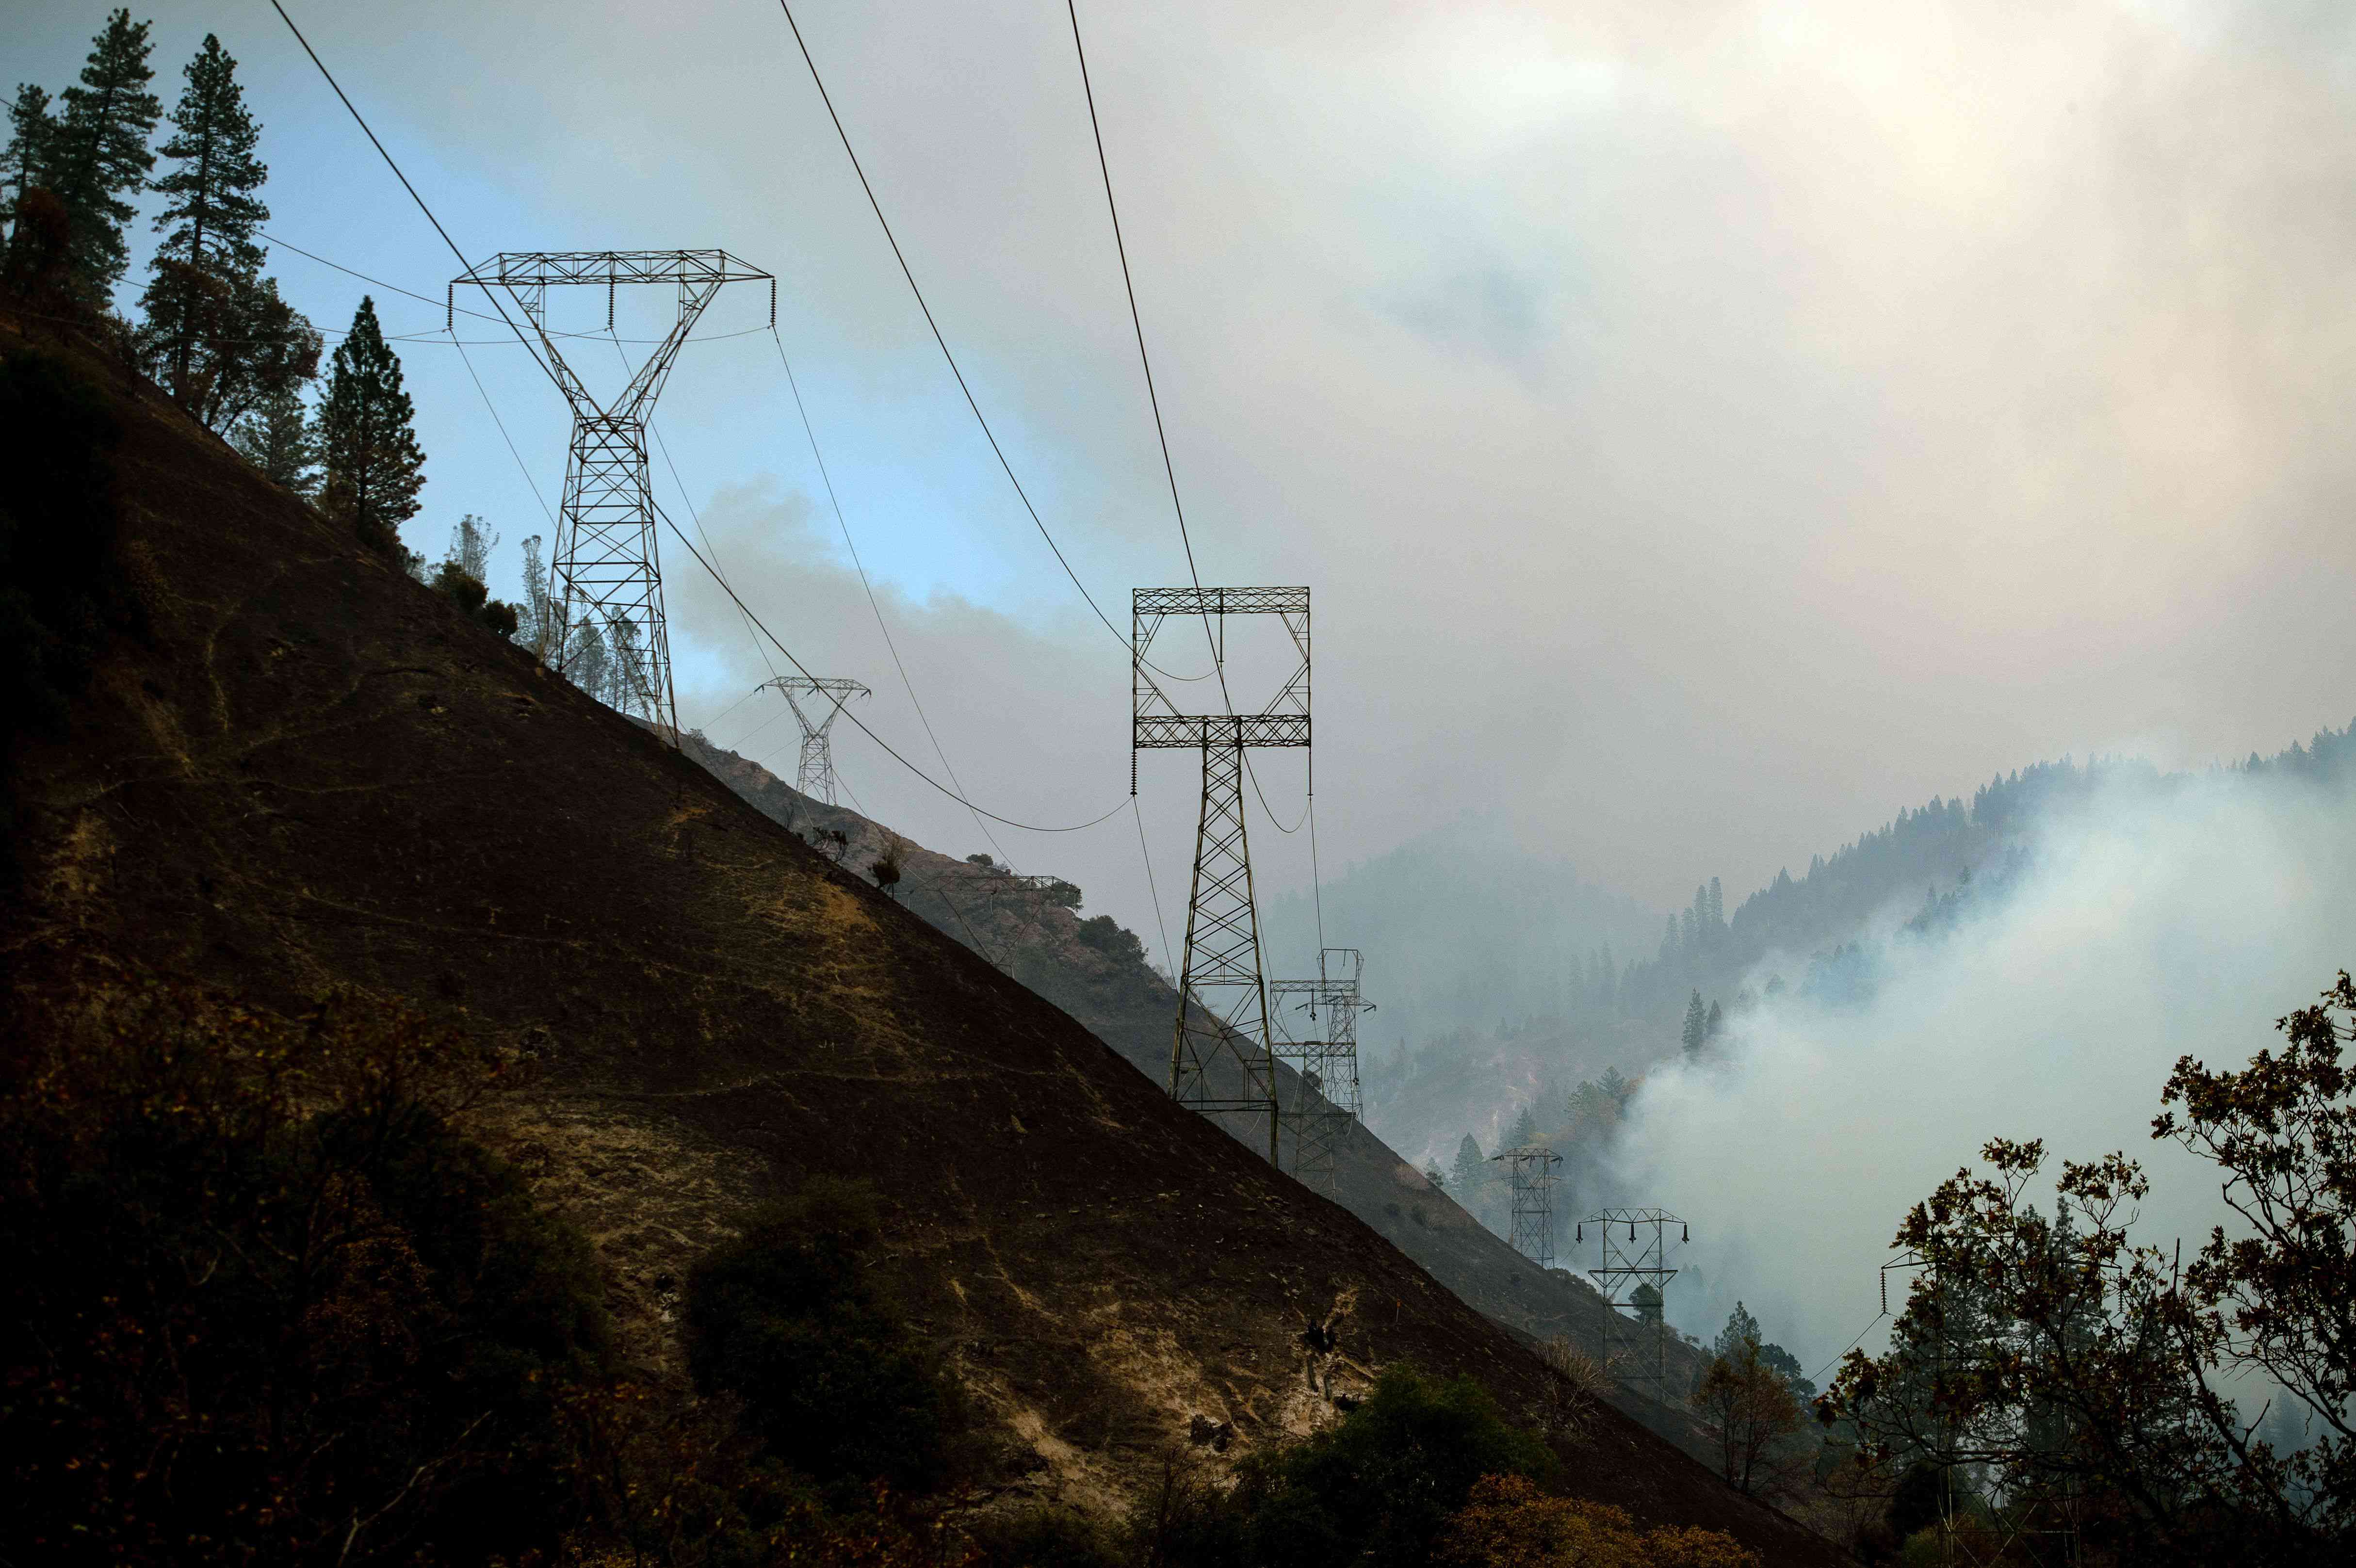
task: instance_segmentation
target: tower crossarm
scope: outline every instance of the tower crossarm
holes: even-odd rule
[[[497,253],[454,279],[452,284],[504,289],[526,313],[576,418],[643,421],[691,328],[721,287],[729,283],[766,281],[770,283],[770,320],[775,320],[776,281],[773,275],[720,250]],[[675,324],[610,405],[599,402],[565,361],[545,321],[545,290],[552,286],[605,285],[609,293],[608,327],[612,325],[612,295],[617,286],[664,283],[678,285],[680,307]]]
[[[710,250],[611,251],[564,252],[501,252],[483,260],[456,281],[462,283],[518,288],[561,285],[657,283],[666,282],[712,283],[744,281],[773,281],[773,275],[718,248]]]

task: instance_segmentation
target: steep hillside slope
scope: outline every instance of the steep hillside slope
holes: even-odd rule
[[[1077,1023],[744,804],[701,767],[558,680],[340,534],[120,372],[79,355],[123,428],[118,476],[148,630],[103,659],[65,738],[22,746],[16,778],[28,896],[7,914],[10,942],[70,937],[288,1008],[338,987],[416,1009],[535,1058],[536,1078],[482,1109],[482,1129],[592,1232],[629,1349],[651,1369],[676,1365],[671,1286],[763,1199],[816,1172],[873,1178],[887,1200],[895,1280],[1000,1437],[1005,1485],[1108,1511],[1141,1491],[1162,1453],[1226,1433],[1226,1456],[1328,1422],[1369,1370],[1399,1360],[1479,1377],[1515,1411],[1537,1401],[1543,1371],[1523,1346],[1340,1208],[1313,1197],[1161,1093]],[[1648,1431],[1610,1419],[1576,1484],[1646,1519],[1730,1529],[1772,1563],[1824,1561],[1822,1542],[1732,1493]],[[24,326],[0,315],[0,356],[25,352]]]
[[[896,897],[943,932],[984,955],[1084,1024],[1157,1087],[1166,1083],[1175,990],[1148,962],[1136,938],[1104,918],[1084,919],[1072,901],[1080,891],[1049,878],[1024,879],[916,847],[854,811],[806,797],[757,763],[690,735],[685,751],[772,820],[821,845],[848,869],[866,868],[893,845],[902,862]],[[1600,1356],[1605,1307],[1567,1253],[1557,1270],[1541,1269],[1474,1217],[1363,1123],[1351,1126],[1336,1156],[1336,1200],[1462,1299],[1513,1328],[1540,1340],[1563,1337]],[[1698,1455],[1709,1441],[1681,1403],[1662,1407],[1638,1388],[1622,1386],[1617,1395],[1622,1410]],[[1239,1113],[1213,1119],[1246,1147],[1264,1150],[1265,1123]],[[1697,1350],[1677,1342],[1667,1349],[1673,1390],[1689,1387],[1702,1360]]]

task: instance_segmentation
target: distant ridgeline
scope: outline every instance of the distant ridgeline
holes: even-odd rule
[[[1717,881],[1697,890],[1694,904],[1669,921],[1655,958],[1629,964],[1612,997],[1622,1013],[1672,1025],[1697,991],[1709,1002],[1770,954],[1808,955],[1802,971],[1778,979],[1835,997],[1863,986],[1864,952],[1856,941],[1870,920],[1921,888],[1924,902],[1904,926],[1921,933],[1953,922],[1967,897],[2010,880],[2025,862],[2027,836],[2040,821],[2104,788],[2165,788],[2205,776],[2193,773],[2165,774],[2143,759],[2097,758],[2082,766],[2066,758],[1999,775],[1976,792],[1968,807],[1959,799],[1934,798],[1826,857],[1815,857],[1799,880],[1783,871],[1722,919]],[[2323,730],[2308,743],[2209,772],[2244,776],[2299,779],[2328,788],[2356,784],[2356,720],[2344,731]]]

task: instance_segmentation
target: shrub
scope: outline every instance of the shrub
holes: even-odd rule
[[[1546,1478],[1557,1468],[1554,1456],[1538,1439],[1506,1424],[1487,1392],[1468,1376],[1442,1381],[1405,1366],[1387,1370],[1365,1402],[1338,1427],[1266,1458],[1246,1462],[1235,1497],[1243,1560],[1299,1565],[1360,1563],[1380,1568],[1427,1564],[1451,1515],[1462,1508],[1474,1483],[1485,1475]]]
[[[1449,1521],[1441,1547],[1441,1560],[1462,1568],[1556,1568],[1564,1563],[1595,1568],[1755,1568],[1757,1558],[1725,1533],[1682,1526],[1643,1531],[1619,1508],[1579,1499],[1547,1496],[1523,1477],[1493,1476],[1481,1478],[1471,1489],[1467,1506]]]
[[[555,1391],[603,1360],[605,1328],[586,1243],[534,1206],[513,1172],[455,1130],[449,1117],[494,1067],[411,1018],[336,1003],[294,1023],[224,1003],[190,987],[84,974],[81,986],[48,995],[17,990],[0,1080],[0,1561],[128,1563],[428,1557],[459,1563],[553,1541],[570,1507],[558,1454]]]
[[[699,1390],[741,1399],[746,1424],[777,1459],[826,1483],[886,1481],[902,1489],[923,1489],[940,1478],[957,1408],[932,1353],[916,1339],[868,1265],[880,1234],[880,1206],[872,1187],[816,1177],[792,1197],[761,1213],[742,1237],[701,1259],[687,1281],[685,1323],[690,1370]]]

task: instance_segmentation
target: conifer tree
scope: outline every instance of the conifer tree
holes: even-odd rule
[[[147,88],[153,78],[147,22],[132,23],[127,9],[117,9],[96,38],[76,85],[66,89],[48,164],[48,184],[64,204],[70,220],[70,251],[78,284],[88,295],[101,299],[122,279],[129,264],[123,229],[134,212],[126,197],[144,188],[155,158],[147,144],[162,112],[158,99]]]
[[[1521,1109],[1510,1136],[1511,1141],[1510,1147],[1526,1147],[1535,1145],[1537,1140],[1537,1130],[1529,1107],[1526,1105]]]
[[[266,396],[231,426],[228,436],[230,445],[266,476],[305,499],[316,498],[319,481],[319,453],[315,424],[297,390],[291,384]]]
[[[1697,1056],[1707,1039],[1707,1014],[1699,993],[1697,988],[1692,995],[1681,1031],[1683,1048],[1688,1059]]]
[[[406,560],[398,528],[417,512],[424,458],[413,431],[413,405],[405,391],[399,359],[384,341],[371,299],[364,295],[347,338],[334,353],[327,395],[320,407],[318,425],[325,481],[321,504],[329,517],[347,525],[367,544],[399,562]]]
[[[1456,1155],[1451,1189],[1456,1193],[1460,1202],[1469,1206],[1487,1176],[1484,1157],[1475,1138],[1469,1132],[1462,1139]]]
[[[519,609],[518,642],[532,649],[536,656],[545,656],[545,644],[553,633],[550,622],[545,568],[541,552],[541,535],[530,535],[521,541],[525,598]]]
[[[1715,1040],[1720,1035],[1723,1026],[1723,1015],[1719,1003],[1715,998],[1709,1003],[1704,1024],[1704,1043]]]
[[[0,206],[12,219],[16,203],[27,189],[47,185],[57,124],[50,113],[50,97],[45,89],[34,84],[19,84],[16,96],[8,108],[9,136],[5,154],[0,154]]]
[[[153,225],[166,235],[154,262],[156,275],[144,302],[150,324],[151,353],[160,361],[161,379],[183,407],[197,412],[198,357],[210,347],[212,358],[241,338],[250,339],[256,322],[230,321],[234,335],[204,331],[218,313],[206,310],[209,295],[232,300],[252,289],[265,254],[256,236],[269,211],[256,194],[267,176],[266,167],[254,154],[261,131],[245,107],[233,60],[211,34],[186,69],[187,86],[172,117],[175,133],[158,151],[175,165],[151,187],[167,199]],[[207,289],[208,282],[227,286],[225,290]],[[231,309],[231,318],[249,314]]]

